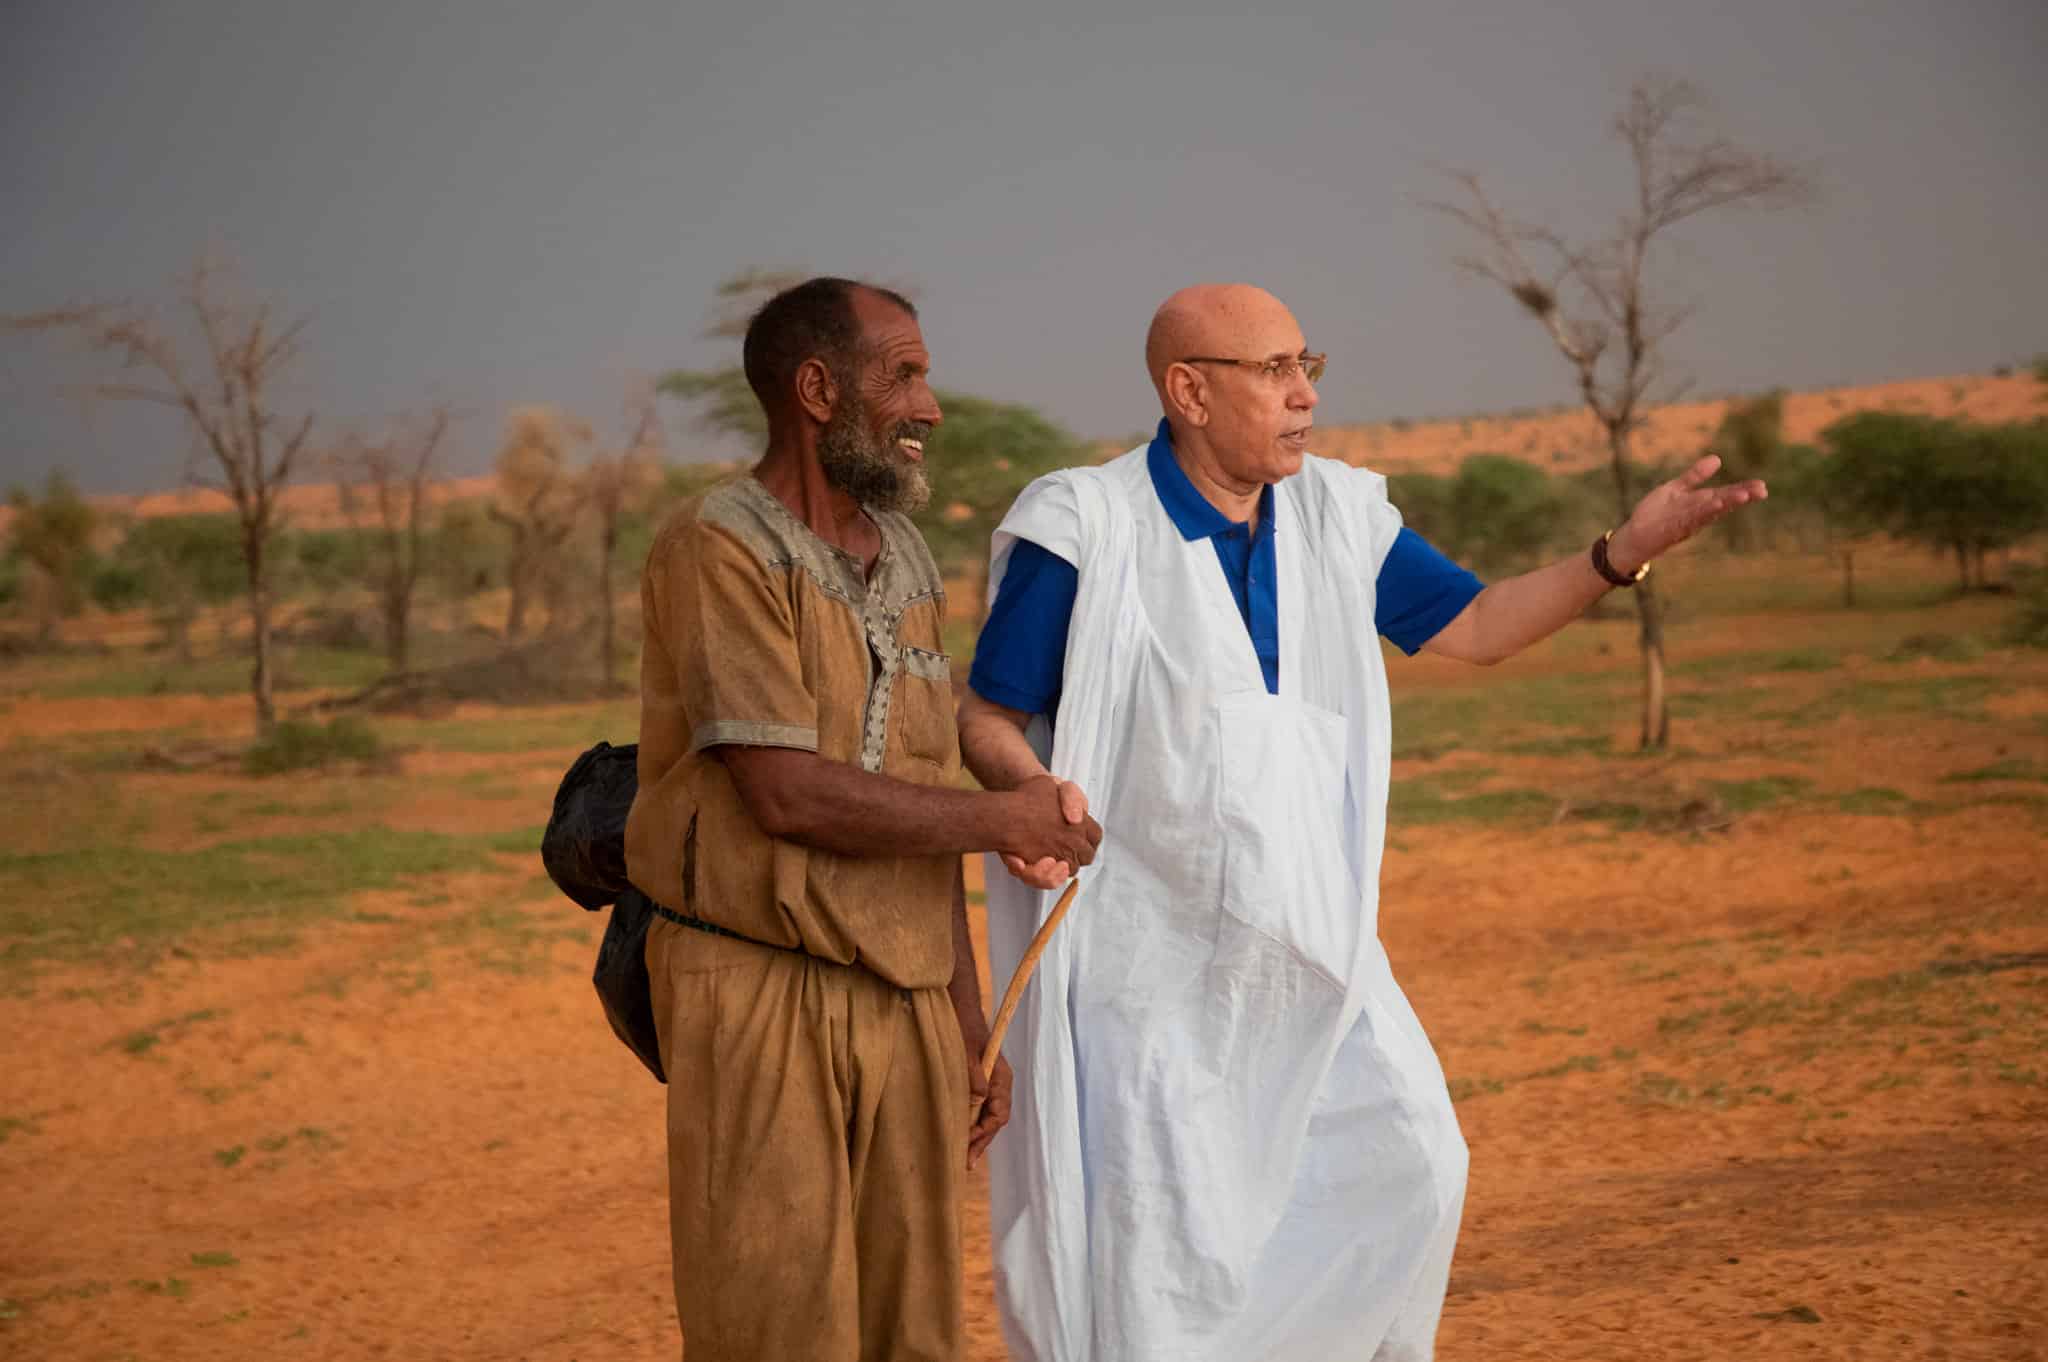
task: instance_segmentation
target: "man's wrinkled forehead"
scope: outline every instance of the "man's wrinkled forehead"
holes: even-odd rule
[[[867,289],[855,290],[851,301],[856,321],[859,327],[859,347],[862,353],[890,364],[914,363],[921,369],[929,367],[929,358],[919,324],[915,318],[884,296]]]

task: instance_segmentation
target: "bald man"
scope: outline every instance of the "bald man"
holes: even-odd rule
[[[1558,629],[1606,592],[1638,581],[1652,558],[1765,490],[1759,482],[1709,490],[1711,458],[1649,494],[1623,525],[1584,554],[1486,587],[1403,526],[1380,475],[1307,453],[1323,360],[1280,300],[1250,285],[1202,285],[1172,295],[1153,318],[1145,357],[1164,414],[1153,440],[1101,466],[1054,473],[1026,488],[994,537],[989,615],[959,714],[963,759],[985,787],[1000,790],[1053,773],[1087,792],[1105,831],[1096,861],[1009,1034],[1017,1087],[1009,1132],[990,1160],[999,1297],[1013,1354],[1033,1362],[1142,1362],[1146,1359],[1422,1359],[1430,1357],[1462,1207],[1468,1157],[1434,1052],[1392,974],[1375,928],[1392,730],[1379,640],[1477,663],[1498,662]],[[1062,866],[1005,856],[989,877],[990,951],[999,977],[1014,967]]]

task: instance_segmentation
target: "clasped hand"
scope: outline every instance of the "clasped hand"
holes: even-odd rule
[[[1057,889],[1082,866],[1091,863],[1102,836],[1101,826],[1088,814],[1087,798],[1078,785],[1046,774],[1027,779],[1012,792],[1020,801],[1020,815],[1010,848],[1001,851],[1002,864],[1019,880],[1038,889]]]

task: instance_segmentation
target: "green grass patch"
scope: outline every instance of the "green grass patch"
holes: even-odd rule
[[[385,732],[392,740],[434,751],[480,754],[504,754],[585,748],[602,739],[618,745],[636,740],[639,722],[638,701],[620,700],[567,709],[526,712],[511,707],[487,719],[386,720]]]
[[[2048,783],[2048,766],[2027,758],[2007,758],[1987,765],[1946,775],[1941,778],[1943,783],[2016,782],[2031,782]]]
[[[1473,1077],[1461,1076],[1449,1079],[1447,1085],[1450,1096],[1454,1103],[1462,1103],[1483,1095],[1499,1094],[1505,1090],[1506,1080],[1490,1077]]]
[[[226,1251],[193,1252],[190,1256],[191,1265],[196,1267],[219,1268],[237,1266],[240,1260],[234,1253]]]
[[[1394,758],[1428,759],[1458,749],[1496,751],[1509,742],[1579,737],[1609,728],[1618,714],[1628,713],[1635,685],[1633,677],[1604,671],[1578,675],[1502,676],[1483,686],[1414,690],[1396,684],[1393,697]]]
[[[1743,1094],[1730,1090],[1724,1082],[1718,1081],[1696,1087],[1680,1078],[1659,1072],[1649,1071],[1638,1075],[1632,1091],[1633,1099],[1644,1104],[1671,1107],[1703,1106],[1722,1109],[1740,1104],[1743,1100]]]
[[[1969,674],[1949,677],[1924,677],[1888,680],[1860,679],[1830,688],[1824,695],[1787,711],[1758,717],[1778,718],[1795,725],[1821,723],[1841,717],[1875,720],[1891,720],[1914,717],[1942,717],[1979,721],[1990,718],[1983,708],[1985,700],[2010,688],[2007,682],[1991,676]]]
[[[1577,1026],[1561,1026],[1549,1024],[1536,1019],[1530,1019],[1523,1022],[1521,1029],[1525,1034],[1537,1036],[1562,1035],[1581,1037],[1587,1033],[1587,1027],[1583,1025]]]
[[[1603,1061],[1599,1055],[1583,1054],[1571,1057],[1561,1063],[1534,1071],[1524,1076],[1528,1079],[1541,1079],[1557,1077],[1576,1072],[1595,1072],[1601,1068]]]
[[[522,975],[538,974],[552,967],[552,946],[561,941],[585,942],[587,927],[580,914],[566,914],[554,902],[534,913],[503,903],[488,903],[437,925],[434,937],[443,944],[467,947],[477,967],[501,974]],[[557,896],[550,884],[549,898]]]
[[[1841,666],[1840,652],[1816,648],[1800,648],[1762,651],[1738,651],[1684,659],[1669,668],[1673,676],[1709,680],[1717,680],[1753,675],[1818,672],[1836,669]]]
[[[1800,796],[1810,789],[1811,782],[1802,777],[1771,775],[1738,781],[1707,781],[1706,785],[1723,807],[1734,813],[1754,812]]]
[[[1950,662],[1965,662],[1977,660],[1984,653],[1984,647],[1974,636],[1922,632],[1906,635],[1886,656],[1887,661],[1900,662],[1925,658]]]
[[[210,1008],[195,1011],[173,1018],[169,1018],[127,1034],[114,1043],[113,1047],[130,1056],[142,1056],[154,1050],[165,1038],[166,1033],[175,1033],[197,1023],[216,1019],[223,1015],[219,1010]]]
[[[1558,757],[1589,755],[1605,756],[1612,754],[1613,742],[1612,736],[1604,733],[1573,733],[1501,743],[1494,749],[1504,754],[1523,756]]]
[[[0,1145],[5,1145],[14,1134],[35,1135],[40,1133],[40,1125],[37,1118],[30,1116],[0,1116]]]
[[[306,921],[341,913],[352,894],[391,887],[409,878],[486,868],[492,863],[483,838],[451,836],[426,830],[374,827],[242,840],[186,851],[156,851],[125,843],[103,843],[44,853],[0,852],[0,972],[43,958],[87,958],[123,945],[154,953],[181,938],[253,926],[270,929],[272,945],[289,942],[291,930]]]
[[[1765,656],[1760,669],[1775,673],[1806,673],[1833,670],[1843,665],[1840,653],[1819,649],[1807,648],[1786,650]]]
[[[545,829],[545,824],[535,824],[512,831],[492,834],[485,839],[485,844],[492,852],[538,856],[542,835]]]
[[[309,769],[322,769],[342,761],[373,763],[385,758],[385,749],[373,729],[361,717],[344,715],[323,723],[309,720],[285,719],[271,725],[243,755],[242,766],[248,774],[262,776]]]
[[[1837,807],[1844,814],[1863,815],[1903,815],[1917,811],[1918,806],[1915,801],[1901,792],[1887,787],[1864,787],[1838,796]]]
[[[124,699],[173,694],[230,695],[249,693],[251,660],[246,653],[235,651],[183,662],[146,655],[121,654],[80,665],[70,665],[37,679],[34,693],[47,698],[72,699],[91,698]],[[296,646],[280,649],[275,657],[275,690],[281,693],[299,689],[360,689],[386,674],[389,665],[379,653],[360,650]]]
[[[1492,824],[1539,821],[1553,815],[1557,802],[1545,792],[1529,789],[1482,791],[1459,796],[1430,778],[1419,777],[1395,781],[1389,795],[1388,816],[1389,826],[1416,826],[1459,822]]]

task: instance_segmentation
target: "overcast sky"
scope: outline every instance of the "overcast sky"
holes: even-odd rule
[[[1508,206],[1578,228],[1611,216],[1626,170],[1604,127],[1638,73],[1677,73],[1705,86],[1733,138],[1819,167],[1824,196],[1804,212],[1735,215],[1687,233],[1665,276],[1701,309],[1675,344],[1678,363],[1707,393],[1980,370],[2047,351],[2048,5],[2039,0],[1905,0],[1334,4],[1286,16],[1240,2],[1223,18],[1125,6],[613,3],[10,0],[0,58],[0,312],[95,297],[152,297],[209,245],[236,263],[243,284],[312,319],[299,393],[328,427],[370,422],[435,398],[468,408],[452,471],[483,471],[510,403],[556,401],[611,430],[634,375],[731,358],[700,334],[716,283],[751,263],[871,276],[915,287],[941,385],[1035,404],[1085,436],[1124,435],[1153,420],[1141,359],[1144,325],[1164,294],[1198,279],[1249,279],[1287,298],[1330,363],[1320,420],[1411,418],[1568,400],[1567,376],[1532,323],[1449,264],[1456,238],[1422,207],[1445,164],[1479,171]],[[0,484],[65,468],[89,491],[136,490],[175,482],[188,441],[172,415],[83,404],[65,389],[100,373],[59,342],[0,335]],[[672,406],[670,432],[687,451],[715,451]]]

